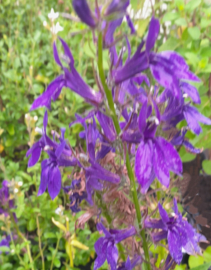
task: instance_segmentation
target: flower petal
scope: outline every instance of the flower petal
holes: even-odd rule
[[[195,87],[191,85],[186,82],[182,82],[180,85],[181,88],[184,93],[188,94],[188,96],[192,99],[194,103],[199,104],[201,103],[200,97],[198,91],[196,87],[195,89]]]
[[[183,112],[186,120],[190,128],[195,134],[199,135],[201,131],[201,128],[198,122],[201,122],[207,125],[211,125],[211,120],[208,118],[199,113],[197,109],[189,105],[185,105],[183,109]]]
[[[44,106],[50,109],[51,102],[51,98],[53,98],[54,94],[58,91],[59,91],[63,88],[65,84],[65,80],[63,75],[60,75],[53,81],[49,84],[45,92],[42,94],[36,99],[34,101],[30,109],[30,110],[34,110],[38,108],[38,107],[42,107]]]
[[[158,137],[157,139],[160,145],[164,155],[165,156],[166,164],[169,170],[170,170],[178,174],[181,174],[183,169],[182,163],[179,155],[172,145],[172,144],[167,141],[163,138],[162,137]]]
[[[86,0],[73,0],[72,5],[73,3],[73,7],[78,16],[81,20],[83,22],[89,26],[93,28],[96,26],[96,23],[93,17],[92,13]]]
[[[113,247],[112,243],[108,243],[111,245],[108,245],[107,250],[107,259],[108,263],[110,266],[111,270],[115,270],[117,265],[118,255],[118,250],[116,246],[114,245]]]
[[[53,168],[49,171],[49,176],[48,191],[50,196],[53,201],[55,197],[59,194],[61,187],[61,174],[59,169],[57,166]]]
[[[142,105],[142,107],[140,111],[139,117],[138,119],[139,129],[141,133],[145,133],[144,132],[146,128],[147,122],[146,124],[147,114],[148,110],[147,101]]]
[[[148,190],[149,186],[154,179],[151,178],[153,168],[152,167],[153,151],[152,146],[150,140],[146,141],[142,140],[137,150],[135,160],[135,173],[138,181],[141,186],[143,193],[144,193]]]
[[[48,185],[48,179],[49,171],[48,160],[46,159],[47,160],[43,160],[41,164],[42,169],[41,176],[41,180],[38,192],[37,196],[38,194],[38,196],[43,194],[45,191]]]
[[[34,144],[38,144],[38,146],[33,149],[31,153],[31,156],[28,162],[28,167],[31,167],[35,165],[38,161],[40,157],[41,153],[41,150],[43,150],[39,147],[39,142],[38,142]]]
[[[159,202],[158,207],[161,218],[163,222],[164,223],[165,223],[169,222],[169,218],[167,213],[160,203]]]
[[[146,52],[149,53],[150,51],[154,46],[155,42],[157,39],[160,29],[160,27],[159,20],[158,20],[153,17],[152,18],[150,22],[149,29],[146,42]]]
[[[166,162],[163,151],[162,150],[158,143],[159,142],[154,141],[153,147],[154,146],[153,164],[153,168],[156,176],[161,183],[163,185],[167,187],[169,186],[170,181],[170,177],[168,168],[166,164]]]
[[[168,244],[170,253],[172,257],[178,265],[179,264],[180,264],[182,260],[183,255],[182,252],[182,247],[180,241],[180,237],[179,239],[178,234],[173,231],[170,230],[168,233]]]
[[[97,257],[94,263],[94,270],[96,270],[101,267],[104,263],[106,259],[107,255],[107,246],[108,244],[104,237],[102,237],[98,239],[94,246],[97,254]]]

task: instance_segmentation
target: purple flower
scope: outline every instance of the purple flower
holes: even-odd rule
[[[101,127],[103,130],[104,134],[109,141],[111,142],[115,140],[117,135],[116,134],[116,133],[113,123],[112,119],[101,112],[99,110],[96,115],[97,118]]]
[[[47,150],[48,156],[49,154],[49,159],[46,159],[42,161],[41,166],[42,171],[41,172],[41,181],[38,193],[38,195],[40,195],[44,193],[47,187],[52,200],[59,194],[61,187],[61,174],[59,169],[59,165],[64,167],[69,166],[74,166],[78,163],[76,159],[72,157],[72,152],[68,148],[66,142],[64,138],[64,134],[65,130],[63,128],[62,132],[62,135],[60,139],[60,143],[55,145],[57,146],[52,150]]]
[[[168,51],[164,52],[157,54],[151,52],[149,56],[150,67],[152,75],[154,76],[155,80],[159,82],[160,85],[173,92],[173,94],[177,99],[181,98],[182,92],[180,88],[180,80],[189,80],[196,81],[196,82],[200,81],[194,74],[189,71],[189,68],[185,61],[181,56],[174,52]]]
[[[53,48],[54,54],[54,58],[56,62],[63,70],[64,74],[59,76],[47,87],[46,91],[37,98],[33,103],[30,110],[33,110],[38,108],[44,106],[50,109],[51,99],[56,100],[60,94],[63,87],[67,87],[82,97],[88,102],[96,106],[100,104],[102,100],[102,96],[100,92],[96,92],[87,85],[81,77],[76,70],[74,66],[74,59],[70,50],[67,44],[60,38],[64,50],[64,54],[63,58],[67,65],[68,64],[69,68],[63,66],[60,60],[56,46],[54,42]]]
[[[42,150],[44,150],[44,149],[46,145],[51,146],[55,146],[55,144],[46,134],[46,129],[48,121],[48,115],[46,110],[43,120],[43,122],[42,137],[27,151],[26,156],[26,157],[30,156],[30,158],[28,162],[28,167],[31,167],[35,165],[38,161],[40,157]]]
[[[197,233],[195,229],[185,220],[183,219],[181,214],[178,211],[176,199],[174,199],[174,217],[169,217],[167,213],[160,204],[158,205],[159,211],[161,218],[160,220],[147,218],[144,223],[146,228],[161,229],[161,231],[152,234],[153,242],[157,242],[163,239],[167,238],[170,254],[177,264],[181,263],[183,255],[182,254],[182,248],[189,254],[193,255],[201,253],[200,248],[197,244],[201,241],[206,241],[205,237]]]
[[[142,49],[144,45],[145,41],[141,42],[132,58],[126,62],[124,66],[118,68],[112,73],[115,84],[117,84],[121,83],[126,80],[133,77],[137,74],[149,68],[149,54],[150,50],[154,47],[154,45],[159,33],[159,21],[153,17],[150,22],[148,35],[146,41],[146,51],[141,52]]]
[[[95,28],[97,25],[97,19],[94,15],[90,9],[88,4],[86,0],[74,0],[72,1],[73,7],[78,16],[81,20],[83,22],[92,28]]]
[[[77,179],[72,181],[71,186],[63,188],[66,193],[69,193],[71,189],[72,191],[72,192],[69,198],[70,200],[70,208],[72,211],[72,212],[76,213],[82,210],[79,207],[79,205],[82,201],[83,200],[87,198],[87,193],[83,190],[81,190],[81,179],[77,180]]]
[[[211,120],[208,118],[199,113],[197,109],[195,107],[188,105],[184,105],[183,109],[183,113],[184,117],[186,120],[189,127],[194,133],[198,135],[200,134],[202,130],[199,124],[199,122],[203,123],[207,125],[211,125]]]
[[[189,151],[193,153],[197,154],[201,152],[201,150],[199,149],[194,148],[192,144],[186,140],[185,139],[185,135],[187,131],[187,129],[182,129],[184,130],[178,131],[178,132],[171,140],[171,144],[177,146],[179,146],[184,145],[188,150]]]
[[[139,145],[136,153],[135,162],[135,173],[138,181],[141,186],[141,192],[145,194],[156,176],[161,183],[161,184],[168,187],[170,182],[170,176],[169,171],[173,171],[174,173],[181,174],[182,170],[182,163],[179,156],[177,152],[172,145],[162,137],[154,137],[157,127],[156,123],[148,122],[146,120],[151,113],[152,108],[149,106],[147,106],[147,100],[143,105],[140,112],[139,119],[139,129],[142,135],[142,139]],[[154,103],[154,108],[157,113],[156,119],[159,124],[160,118],[156,103]]]
[[[12,199],[10,199],[9,188],[9,182],[5,180],[2,183],[2,188],[0,190],[0,214],[4,214],[6,216],[10,215],[8,213],[8,211],[12,208],[14,208],[14,200]],[[14,217],[16,220],[16,216],[14,213]]]
[[[132,236],[136,234],[136,231],[134,227],[129,228],[124,230],[116,230],[110,229],[108,232],[106,229],[103,225],[102,223],[98,223],[97,226],[98,231],[103,231],[103,232],[105,236],[98,239],[94,246],[97,254],[97,257],[94,264],[94,270],[95,270],[101,267],[107,259],[107,261],[111,268],[111,270],[117,270],[118,250],[116,244],[127,238]]]
[[[0,243],[0,247],[5,247],[9,248],[10,243],[11,239],[9,235],[7,236],[4,238],[3,237]],[[0,255],[2,253],[1,249],[0,251]],[[7,251],[6,253],[8,253]]]
[[[123,17],[130,2],[129,0],[112,0],[112,1],[109,5],[107,9],[106,8],[105,16],[109,16],[115,14],[117,14],[118,17]]]
[[[168,104],[165,110],[165,111],[161,117],[162,120],[166,122],[165,125],[164,129],[170,129],[171,127],[175,127],[178,123],[184,119],[187,121],[188,126],[196,135],[200,134],[202,130],[199,124],[199,122],[203,123],[207,125],[211,125],[211,120],[208,118],[199,113],[197,109],[189,104],[185,104],[183,98],[179,100],[175,98],[175,97],[171,91],[165,91],[165,98],[164,96],[161,98],[163,101],[168,98]]]
[[[142,258],[140,256],[136,255],[135,257],[134,255],[134,259],[133,257],[131,261],[128,255],[127,261],[122,263],[117,269],[118,270],[130,270],[134,269],[134,267],[142,263]]]

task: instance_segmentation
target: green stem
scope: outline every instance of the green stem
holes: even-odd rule
[[[150,261],[147,242],[146,243],[145,231],[141,226],[141,221],[142,219],[138,199],[136,188],[136,184],[130,161],[128,150],[126,148],[126,164],[128,175],[130,180],[131,190],[136,211],[136,214],[139,226],[141,238],[142,238],[142,243],[145,256],[145,261],[146,259],[147,263],[143,263],[143,269],[150,270],[151,270],[151,266],[149,262]],[[108,87],[105,77],[104,73],[103,64],[103,43],[102,32],[99,33],[98,42],[98,67],[100,79],[106,95],[110,111],[111,111],[111,115],[116,131],[118,135],[120,134],[121,130],[118,119],[116,113],[113,100],[112,93]]]
[[[131,190],[136,211],[137,219],[140,231],[140,236],[141,234],[143,248],[145,256],[145,260],[149,263],[143,263],[143,269],[147,269],[150,270],[151,268],[149,261],[150,261],[149,255],[147,241],[146,243],[145,231],[141,226],[141,219],[142,221],[141,213],[139,205],[137,193],[136,188],[136,184],[130,161],[128,150],[126,148],[126,165],[128,174],[130,181],[131,186]]]
[[[113,101],[112,93],[109,89],[107,85],[104,73],[103,64],[103,48],[102,50],[103,45],[102,32],[100,32],[98,40],[98,64],[99,74],[101,81],[103,87],[105,92],[111,114],[112,119],[117,133],[118,135],[121,131],[121,129],[119,124],[118,119],[116,115],[115,109]]]
[[[39,218],[37,215],[36,219],[37,225],[37,231],[39,242],[39,247],[40,253],[42,260],[42,270],[45,270],[45,265],[43,252],[41,242],[41,235],[39,223]]]
[[[16,250],[16,248],[13,238],[10,228],[9,231],[9,236],[10,234],[11,241],[14,247],[14,250],[20,262],[24,267],[25,265],[25,263],[22,259],[19,254]]]
[[[14,218],[13,214],[11,214],[11,220],[13,221],[13,225],[14,225],[18,234],[21,239],[22,237],[22,240],[26,243],[26,247],[29,259],[31,265],[31,269],[34,270],[34,266],[33,261],[31,254],[31,252],[28,241],[23,235],[20,231],[18,227]]]
[[[54,269],[53,268],[54,260],[58,251],[58,249],[61,237],[59,237],[57,241],[56,249],[55,249],[51,264],[50,270]]]

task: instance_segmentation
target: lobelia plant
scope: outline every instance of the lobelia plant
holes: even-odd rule
[[[50,156],[41,162],[41,180],[38,195],[43,194],[47,188],[52,200],[59,194],[62,188],[69,196],[71,212],[75,213],[80,211],[80,203],[85,200],[90,207],[84,215],[79,218],[81,226],[93,216],[97,217],[97,230],[105,235],[99,238],[95,244],[97,257],[94,264],[94,270],[99,269],[107,259],[111,270],[119,269],[132,269],[142,263],[142,269],[154,269],[154,261],[149,252],[149,248],[152,243],[159,245],[161,240],[167,251],[164,255],[163,262],[159,269],[169,269],[173,263],[180,264],[182,260],[182,251],[192,255],[201,253],[199,242],[207,240],[197,232],[178,211],[176,198],[174,198],[174,212],[170,217],[163,206],[169,209],[171,204],[166,194],[174,196],[169,188],[176,175],[181,176],[182,172],[182,163],[175,147],[183,145],[191,152],[198,153],[200,149],[196,149],[185,138],[186,131],[190,130],[198,135],[201,131],[200,122],[211,126],[211,120],[198,112],[193,103],[200,104],[200,98],[196,88],[190,83],[200,81],[190,70],[184,59],[178,53],[171,51],[157,53],[153,51],[154,46],[159,34],[160,27],[158,19],[153,16],[150,22],[147,36],[143,39],[132,56],[129,39],[126,35],[121,40],[126,43],[127,51],[127,58],[124,62],[124,49],[120,50],[114,35],[116,28],[120,26],[125,15],[132,35],[135,29],[126,10],[130,1],[113,0],[107,5],[100,7],[96,1],[95,11],[91,10],[86,0],[73,0],[73,6],[80,20],[88,26],[93,34],[93,41],[96,46],[97,69],[95,73],[98,92],[87,85],[75,68],[74,57],[64,40],[59,39],[64,51],[62,55],[58,53],[56,41],[53,45],[54,61],[61,67],[62,72],[32,104],[31,111],[44,106],[50,110],[52,100],[55,101],[59,96],[64,86],[82,97],[85,101],[91,105],[91,109],[82,115],[76,114],[76,119],[69,127],[77,123],[81,124],[84,129],[78,136],[86,142],[86,151],[81,147],[72,148],[65,138],[65,129],[61,129],[61,135],[55,135],[51,140],[47,134],[47,110],[44,115],[42,137],[26,152],[30,158],[27,166],[34,166],[38,161],[43,150]],[[63,186],[61,172],[66,167],[72,167],[72,181],[70,186]],[[103,67],[103,50],[109,50],[110,62],[110,68],[106,76]],[[181,130],[177,130],[177,124],[186,119],[187,127]],[[188,95],[193,102],[184,100]]]

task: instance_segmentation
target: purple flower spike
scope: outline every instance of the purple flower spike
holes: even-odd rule
[[[97,24],[97,23],[96,19],[92,13],[86,0],[74,0],[72,1],[73,7],[74,9],[81,21],[83,22],[92,28],[95,28]]]
[[[116,244],[127,238],[132,236],[136,234],[136,231],[134,227],[128,228],[130,229],[120,230],[114,230],[110,229],[108,232],[101,222],[97,226],[98,231],[102,231],[106,235],[105,236],[98,239],[94,246],[97,254],[97,257],[94,264],[94,270],[99,269],[104,263],[107,260],[111,268],[111,270],[116,270],[117,266],[118,254],[118,250],[116,246]]]
[[[205,237],[197,233],[195,229],[186,221],[178,211],[177,204],[176,200],[174,199],[174,213],[173,217],[169,217],[167,213],[164,209],[160,204],[158,206],[161,218],[160,220],[147,218],[144,223],[146,228],[154,228],[161,229],[161,231],[156,233],[152,233],[153,241],[157,242],[163,239],[167,238],[169,247],[170,254],[177,264],[181,263],[183,255],[181,250],[184,249],[188,254],[193,255],[200,254],[201,252],[198,243],[201,241],[206,241]]]

